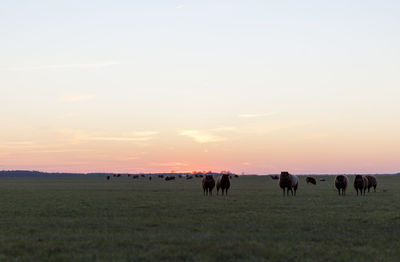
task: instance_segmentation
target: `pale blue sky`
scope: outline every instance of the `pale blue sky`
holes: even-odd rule
[[[242,170],[253,172],[277,172],[281,168],[309,172],[324,171],[323,165],[314,169],[312,161],[304,166],[297,164],[287,167],[276,158],[265,164],[259,158],[249,157],[259,154],[272,155],[274,148],[285,147],[288,151],[293,147],[282,142],[295,137],[300,145],[312,136],[331,146],[324,147],[312,140],[308,143],[316,156],[331,150],[332,144],[348,145],[363,133],[365,137],[361,144],[370,143],[370,149],[376,151],[379,139],[386,138],[388,146],[379,154],[392,154],[400,145],[397,135],[400,130],[398,119],[400,115],[400,78],[398,73],[400,66],[400,2],[396,1],[2,1],[0,5],[0,87],[1,121],[6,125],[0,133],[4,153],[16,143],[31,143],[43,147],[42,130],[50,130],[47,136],[59,141],[52,132],[80,133],[84,138],[96,136],[92,132],[99,132],[111,138],[139,132],[153,132],[158,140],[153,146],[162,149],[167,140],[194,151],[193,157],[205,160],[200,165],[178,154],[171,161],[178,163],[187,161],[187,168],[228,168],[208,162],[202,152],[210,152],[211,143],[235,145],[239,148],[249,146],[245,156],[238,152],[231,158],[246,163]],[[396,158],[391,163],[373,164],[372,170],[394,170]],[[254,139],[259,139],[259,144],[272,151],[257,151],[250,148]],[[16,163],[18,154],[25,148],[15,148],[9,159],[9,163]],[[137,155],[138,164],[146,168],[154,162]],[[347,164],[338,160],[331,165],[326,161],[326,171],[334,171],[334,166]],[[134,146],[120,151],[136,156],[139,150]],[[198,155],[190,143],[203,143]],[[355,163],[371,162],[373,155],[368,158],[354,159]],[[270,133],[276,132],[273,145],[263,139],[275,135]],[[64,168],[61,155],[52,168],[57,170],[57,162]],[[14,168],[16,164],[4,163],[4,167]],[[357,170],[353,165],[339,170]],[[215,148],[213,159],[219,154]],[[263,137],[253,137],[254,132]],[[160,152],[158,161],[164,157]],[[300,146],[292,151],[301,151]],[[185,137],[194,138],[186,142]],[[339,150],[336,157],[344,153]]]

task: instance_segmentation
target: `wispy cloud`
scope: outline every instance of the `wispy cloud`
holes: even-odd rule
[[[98,68],[102,68],[120,64],[119,62],[111,61],[105,61],[107,62],[87,63],[81,63],[59,64],[53,64],[37,65],[15,66],[8,66],[0,67],[0,69],[7,70],[17,71],[32,70],[51,70],[72,69],[83,69]]]
[[[195,140],[196,142],[201,143],[218,142],[227,140],[225,139],[227,138],[217,135],[211,133],[211,132],[199,130],[184,130],[180,132],[180,135],[187,136]]]
[[[211,129],[209,130],[211,131],[221,132],[230,131],[235,131],[239,128],[232,126],[221,126],[223,127],[219,127]]]
[[[238,117],[241,118],[255,118],[271,116],[277,114],[275,113],[246,113],[242,114],[239,114]]]
[[[153,163],[153,165],[161,166],[172,167],[177,167],[188,166],[188,164],[187,163],[179,162],[164,162],[160,163]]]
[[[106,141],[147,141],[152,139],[152,137],[121,137],[103,136],[95,136],[93,137],[88,137],[88,140]]]
[[[134,161],[140,159],[140,157],[134,156],[128,156],[124,157],[119,157],[115,158],[115,160],[124,162],[125,161]]]
[[[223,126],[209,129],[201,130],[183,130],[179,132],[179,135],[186,136],[192,138],[195,142],[200,143],[223,142],[221,141],[240,139],[244,136],[255,135],[264,135],[270,133],[275,132],[286,129],[291,128],[302,126],[307,124],[309,122],[299,121],[292,121],[290,122],[284,122],[264,123],[261,125],[257,124],[257,125],[231,126]]]
[[[261,125],[250,125],[239,128],[235,131],[239,134],[256,135],[263,135],[283,130],[288,129],[304,126],[310,123],[307,121],[303,121],[299,120],[297,121],[292,121],[284,122],[286,121],[281,122],[265,123]]]
[[[178,5],[175,7],[177,9],[181,9],[185,7],[183,6],[185,5],[182,4]]]
[[[85,132],[81,130],[59,130],[58,133],[64,137],[69,138],[77,143],[88,141],[104,141],[125,142],[142,142],[152,140],[155,136],[159,133],[155,131],[142,131],[127,133],[125,133],[118,135],[113,134],[113,135],[102,132]]]
[[[69,95],[61,97],[61,101],[66,102],[79,102],[86,101],[90,100],[94,98],[94,95],[86,94],[79,94],[77,95]]]
[[[124,141],[129,142],[140,142],[152,140],[154,136],[158,134],[158,132],[154,131],[137,131],[139,132],[124,133],[120,135],[117,136],[113,135],[109,135],[102,133],[88,133],[82,138],[85,140],[109,141],[122,142]]]
[[[6,142],[2,142],[0,143],[0,147],[5,148],[25,148],[34,147],[35,145],[34,141],[8,141]]]
[[[92,132],[76,129],[60,129],[58,130],[44,130],[40,135],[34,132],[25,140],[16,140],[0,141],[0,148],[11,153],[15,152],[32,153],[53,153],[76,152],[91,152],[93,150],[89,143],[101,144],[102,142],[106,143],[134,143],[138,146],[147,146],[150,140],[154,139],[158,132],[154,131],[144,131],[132,132],[128,134],[118,134],[114,133],[112,134],[104,132]],[[129,156],[133,161],[135,156]]]
[[[113,61],[109,62],[89,63],[64,64],[59,64],[45,65],[35,66],[31,68],[35,70],[50,69],[64,69],[83,68],[99,68],[111,66],[119,64],[118,62],[111,62]]]
[[[131,133],[136,136],[153,136],[158,134],[160,132],[154,131],[140,131],[136,132]]]

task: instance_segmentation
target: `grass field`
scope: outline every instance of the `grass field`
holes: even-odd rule
[[[156,178],[151,181],[143,178],[136,180],[127,177],[113,178],[109,181],[104,178],[0,178],[0,261],[400,261],[400,177],[378,177],[378,188],[376,193],[370,193],[363,197],[357,197],[353,188],[348,188],[346,196],[340,198],[333,186],[333,177],[328,177],[326,182],[318,182],[316,186],[305,184],[305,178],[301,177],[297,197],[283,197],[276,180],[266,177],[247,177],[233,178],[229,197],[215,196],[203,197],[200,179],[167,181]]]

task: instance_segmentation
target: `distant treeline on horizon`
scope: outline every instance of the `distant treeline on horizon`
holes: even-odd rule
[[[189,175],[202,174],[201,172],[197,173],[78,173],[56,172],[47,172],[24,170],[2,170],[0,173],[0,177],[96,177],[117,176],[115,175],[124,176],[144,175],[147,176],[155,176],[162,175],[166,176]],[[295,174],[301,176],[332,176],[338,174]],[[280,174],[244,174],[244,176],[265,176],[278,175]],[[400,175],[400,171],[399,173],[385,174],[386,173],[376,174],[372,175],[385,176],[395,176]],[[208,174],[217,175],[221,174],[217,172],[212,172]],[[345,174],[350,176],[355,174]]]

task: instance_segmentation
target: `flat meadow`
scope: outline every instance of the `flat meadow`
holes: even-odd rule
[[[133,179],[125,176],[108,179],[102,177],[34,178],[0,178],[0,261],[400,261],[400,176],[378,176],[377,193],[371,192],[360,198],[352,187],[353,177],[349,177],[350,184],[345,196],[339,196],[333,185],[334,176],[325,176],[326,182],[317,181],[317,185],[306,184],[305,177],[300,177],[297,197],[283,197],[277,181],[267,176],[243,176],[231,179],[231,188],[228,196],[217,196],[214,188],[213,196],[203,196],[200,177],[189,180],[181,177],[169,182],[156,177],[150,181],[146,178]]]

